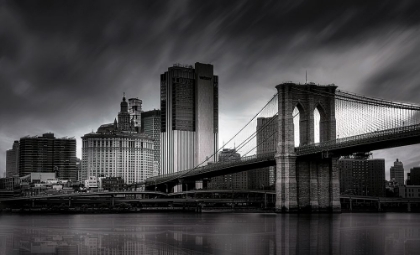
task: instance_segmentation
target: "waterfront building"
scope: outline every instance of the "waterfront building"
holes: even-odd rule
[[[6,151],[6,177],[10,177],[14,176],[19,175],[19,141],[14,141],[12,149]]]
[[[195,63],[195,67],[189,66],[182,66],[178,64],[168,68],[168,70],[160,76],[161,91],[161,121],[160,160],[161,174],[168,174],[192,168],[204,162],[217,162],[218,134],[218,76],[214,75],[213,66],[208,64]]]
[[[407,174],[409,177],[410,183],[408,184],[413,185],[420,185],[420,167],[414,167],[410,169],[410,173],[407,173]]]
[[[106,177],[102,179],[102,187],[104,190],[111,191],[120,191],[124,190],[124,180],[120,177]]]
[[[90,177],[85,180],[84,181],[84,185],[86,189],[96,189],[100,186],[99,183],[99,178],[95,176],[88,176]]]
[[[51,180],[57,180],[57,178],[56,173],[47,172],[43,173],[41,172],[38,172],[34,173],[30,173],[29,179],[30,183],[45,183]]]
[[[391,179],[395,179],[395,181],[397,181],[400,186],[404,185],[404,170],[403,163],[397,159],[396,160],[394,163],[394,166],[391,166],[390,171],[390,177]]]
[[[55,138],[53,133],[46,133],[41,136],[27,136],[20,139],[19,146],[19,176],[25,176],[35,172],[45,172],[56,173],[58,178],[72,181],[76,181],[77,177],[76,160],[76,140],[73,138]]]
[[[153,171],[153,142],[152,138],[145,134],[137,133],[135,124],[133,119],[130,120],[130,115],[128,112],[128,104],[124,96],[121,105],[121,109],[118,115],[118,123],[115,119],[113,123],[101,125],[96,132],[86,134],[82,138],[82,180],[86,180],[89,176],[100,177],[121,177],[125,182],[129,184],[143,181],[147,178],[152,177]]]
[[[338,164],[340,175],[340,193],[348,195],[377,196],[381,197],[385,196],[385,159],[370,159],[368,153],[358,153],[351,156],[343,157],[339,159]]]
[[[12,197],[21,195],[21,179],[17,176],[16,175],[12,177],[0,178],[0,198]]]
[[[152,138],[153,138],[154,149],[153,170],[153,176],[159,175],[160,167],[160,139],[161,119],[161,110],[154,110],[142,112],[141,121],[141,128],[142,132]]]
[[[420,198],[420,185],[400,185],[398,188],[399,193],[399,197],[404,198]]]

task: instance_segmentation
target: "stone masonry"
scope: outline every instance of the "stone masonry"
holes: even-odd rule
[[[296,106],[299,111],[300,116],[299,127],[300,145],[310,144],[315,142],[314,121],[314,110],[317,109],[320,114],[320,142],[336,139],[335,100],[334,95],[337,87],[333,85],[322,86],[311,84],[300,85],[292,83],[284,83],[277,86],[278,94],[278,119],[279,123],[278,128],[278,144],[276,158],[277,175],[276,180],[276,210],[279,212],[300,212],[304,211],[315,212],[321,211],[332,212],[341,212],[339,189],[340,191],[338,167],[337,162],[338,158],[328,157],[319,158],[309,157],[297,157],[295,153],[293,116],[292,113]],[[319,91],[328,92],[331,96],[320,95]]]

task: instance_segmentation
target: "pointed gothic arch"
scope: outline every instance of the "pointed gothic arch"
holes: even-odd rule
[[[306,138],[306,133],[304,130],[305,127],[304,122],[306,121],[304,108],[303,107],[300,103],[297,103],[293,109],[292,116],[293,116],[294,136],[294,147],[298,147],[301,145],[305,144]]]
[[[315,107],[313,112],[314,116],[314,141],[315,143],[319,143],[328,140],[328,122],[326,114],[324,107],[320,104],[318,103]]]

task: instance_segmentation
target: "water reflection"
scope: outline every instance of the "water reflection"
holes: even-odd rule
[[[79,215],[0,215],[0,254],[95,254],[196,254],[417,254],[420,249],[420,214],[352,214],[330,215],[292,215],[258,214],[145,214]]]

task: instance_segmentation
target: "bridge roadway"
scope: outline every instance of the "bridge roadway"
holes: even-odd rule
[[[129,204],[137,208],[141,208],[145,210],[176,210],[183,209],[187,207],[196,211],[201,211],[202,206],[211,210],[219,208],[224,208],[251,209],[274,208],[275,200],[275,191],[251,190],[195,190],[191,191],[167,194],[167,193],[147,191],[98,192],[94,193],[79,193],[22,197],[4,198],[0,200],[0,208],[39,210],[41,208],[50,208],[54,207],[63,208],[80,208],[86,206],[93,208],[114,208],[114,206]]]
[[[223,202],[227,201],[231,202],[233,197],[237,203],[245,199],[264,195],[271,196],[275,196],[275,192],[271,190],[193,190],[189,191],[174,193],[165,193],[157,191],[131,191],[109,192],[76,193],[64,194],[17,197],[1,198],[0,203],[4,203],[35,200],[40,201],[62,201],[74,200],[84,201],[91,200],[95,201],[102,200],[108,200],[112,198],[119,201],[131,202],[136,201],[159,202],[167,203],[176,201],[177,202]]]
[[[228,205],[239,204],[252,206],[259,205],[265,208],[273,208],[275,199],[275,192],[271,190],[193,190],[189,191],[174,193],[168,193],[149,191],[132,191],[110,192],[79,193],[65,194],[36,196],[5,198],[0,199],[0,205],[3,204],[5,208],[11,205],[23,205],[29,203],[34,207],[38,205],[54,204],[59,205],[68,203],[69,207],[85,204],[109,204],[113,206],[122,203],[129,203],[137,205],[142,205],[147,207],[151,205],[159,205],[164,207],[178,205],[192,206],[221,204]],[[411,211],[411,207],[420,207],[420,198],[372,197],[367,196],[341,195],[340,199],[343,206],[346,209],[351,211],[361,205],[365,208],[367,203],[376,210],[380,211],[387,206],[401,207],[401,205],[405,206],[407,211]]]
[[[415,144],[420,143],[420,124],[406,126],[368,133],[315,144],[303,145],[294,149],[298,157],[337,157],[351,154],[355,152],[376,150]],[[148,178],[143,184],[147,187],[151,187],[167,183],[174,182],[178,183],[181,180],[198,180],[255,169],[271,166],[275,166],[275,151],[268,153],[244,157],[237,161],[212,163],[206,166],[190,169],[167,175]]]

